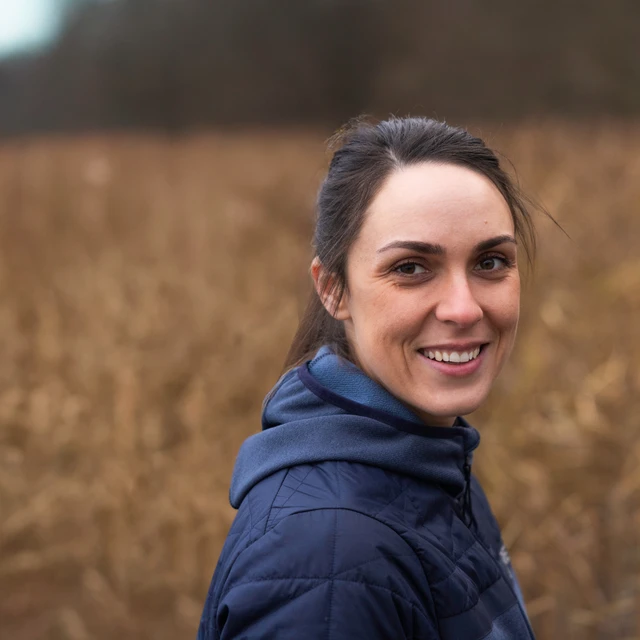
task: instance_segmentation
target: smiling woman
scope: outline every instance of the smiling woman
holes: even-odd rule
[[[353,363],[421,417],[427,425],[452,426],[457,416],[472,413],[484,399],[513,347],[519,312],[519,273],[517,267],[513,220],[507,203],[490,179],[468,168],[423,161],[392,172],[370,204],[363,226],[350,248],[345,291],[338,301],[328,294],[323,299],[333,317],[343,323]],[[318,292],[323,296],[323,286],[331,277],[316,257],[312,269]]]
[[[358,122],[342,133],[318,198],[314,258],[310,269],[315,289],[287,358],[287,371],[264,401],[262,433],[247,439],[238,455],[231,486],[231,503],[239,510],[215,572],[200,625],[199,638],[339,638],[451,640],[509,640],[533,638],[521,594],[497,525],[481,487],[470,472],[479,433],[462,418],[482,405],[513,347],[518,322],[520,295],[519,248],[532,261],[536,237],[524,202],[490,148],[464,130],[421,117],[370,123]]]

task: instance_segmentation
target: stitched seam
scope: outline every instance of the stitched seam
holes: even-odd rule
[[[459,556],[453,560],[454,564],[454,568],[444,577],[436,581],[431,583],[433,587],[434,586],[440,584],[448,579],[458,570],[463,571],[464,574],[467,575],[461,568],[457,563],[478,543],[476,539],[464,552],[462,552]]]
[[[374,515],[374,517],[376,517],[381,513],[389,506],[392,504],[400,497],[409,489],[408,485],[407,487],[403,488],[395,497],[379,509]]]
[[[435,605],[431,591],[431,584],[418,554],[411,544],[399,533],[395,529],[385,522],[370,515],[354,509],[342,508],[331,508],[323,507],[317,508],[302,510],[286,516],[277,523],[283,522],[289,517],[305,513],[316,511],[326,511],[330,510],[341,511],[349,511],[370,519],[384,526],[395,534],[414,554],[410,557],[415,557],[424,575],[431,597],[431,603],[434,609],[435,616]],[[238,585],[236,584],[229,588],[223,589],[216,603],[216,609],[226,594]],[[256,541],[251,541],[244,549],[237,554],[234,563],[238,561],[239,557],[249,549]],[[427,619],[431,619],[427,613],[423,611],[423,616]],[[418,602],[415,606],[422,611],[421,607]],[[343,579],[336,579],[342,581],[350,581]],[[389,592],[396,593],[392,590],[388,589]],[[404,599],[400,594],[395,594]],[[371,584],[371,586],[380,586]]]
[[[326,353],[322,355],[315,358],[310,362],[310,366],[312,366],[323,359],[330,356],[335,355],[331,353]]]
[[[329,606],[327,630],[327,640],[330,640],[331,636],[331,628],[333,604],[335,577],[335,567],[337,543],[338,515],[337,510],[334,514],[334,526],[333,547],[332,556],[331,579],[329,594]]]
[[[221,602],[228,592],[228,591],[224,590],[218,596],[215,600],[213,608],[211,610],[211,615],[209,615],[209,619],[213,622],[214,630],[215,628],[216,633],[219,633],[218,622],[218,618],[217,613]],[[238,552],[237,557],[253,544],[250,534],[248,543],[245,543],[244,549]],[[227,573],[229,573],[231,569],[229,566]],[[218,565],[220,562],[218,560]]]
[[[367,560],[343,570],[333,575],[336,577],[362,567],[373,562],[378,562],[386,559],[384,558],[376,558]],[[415,557],[415,554],[394,554],[394,558],[411,558]]]
[[[321,586],[329,580],[353,584],[358,584],[369,587],[383,590],[395,596],[415,608],[424,618],[433,622],[431,618],[415,603],[393,589],[367,581],[339,578],[335,578],[324,576],[307,576],[303,577],[257,578],[237,583],[224,594],[225,596],[235,589],[242,586],[263,582],[293,581],[316,580],[322,582],[313,588]],[[309,593],[310,590],[304,593]]]
[[[250,493],[247,496],[247,502],[249,514],[250,526],[248,533],[249,538],[252,542],[255,534],[254,528],[257,529],[261,522],[268,519],[269,512],[268,512],[254,523],[253,520],[253,516],[250,503]],[[260,538],[262,534],[258,533],[260,534],[254,539],[256,540]]]
[[[307,478],[310,474],[315,468],[317,464],[313,463],[315,464],[311,464],[311,467],[302,480],[300,480],[298,486],[294,489],[292,489],[291,495],[287,498],[283,504],[276,507],[278,509],[282,509],[304,483]]]
[[[289,475],[291,469],[289,468],[286,473],[284,473],[278,489],[275,493],[273,499],[267,512],[267,516],[264,530],[263,531],[263,536],[267,532],[271,519],[274,507],[275,502],[280,493],[285,480]]]
[[[451,615],[447,616],[438,616],[442,620],[452,618],[462,615],[470,611],[479,604],[481,599],[481,595],[485,593],[489,589],[497,583],[501,579],[500,577],[489,585],[481,592],[476,600],[469,608]],[[517,600],[512,604],[516,605],[517,603],[518,605]],[[506,611],[510,610],[510,606]]]

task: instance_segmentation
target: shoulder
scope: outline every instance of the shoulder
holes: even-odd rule
[[[368,465],[344,462],[323,462],[318,464],[296,466],[273,475],[255,486],[243,501],[231,531],[230,549],[220,559],[228,565],[229,577],[225,582],[225,591],[232,589],[239,583],[277,574],[281,578],[301,576],[339,576],[339,580],[376,585],[400,596],[415,599],[415,591],[421,591],[417,601],[424,602],[429,599],[427,579],[418,553],[411,536],[403,535],[413,528],[418,508],[424,507],[413,494],[415,488],[413,480]],[[401,575],[413,575],[413,590],[408,590]]]
[[[230,591],[241,584],[262,580],[279,581],[298,580],[335,581],[356,583],[380,588],[405,599],[417,602],[414,592],[406,587],[406,575],[414,575],[413,582],[422,582],[421,590],[429,591],[418,556],[409,544],[389,526],[361,512],[334,507],[299,511],[280,520],[262,536],[237,556],[230,576],[225,585],[225,591]]]
[[[262,535],[246,546],[225,566],[220,566],[208,612],[203,616],[202,629],[217,629],[221,637],[336,638],[368,637],[372,639],[413,637],[433,640],[437,639],[436,617],[427,582],[419,557],[397,532],[375,518],[351,509],[335,507],[320,507],[297,511],[277,520]]]
[[[295,466],[271,477],[256,486],[250,493],[251,500],[246,501],[247,508],[255,509],[258,504],[262,506],[268,503],[269,514],[265,523],[265,532],[281,520],[300,511],[314,509],[349,509],[382,521],[402,520],[408,513],[415,514],[416,510],[429,510],[428,504],[443,499],[442,491],[438,487],[374,466],[357,462],[335,461],[324,461],[319,463]],[[245,507],[244,502],[240,511]]]
[[[485,620],[486,608],[479,600],[501,578],[496,564],[489,556],[486,549],[455,514],[452,498],[437,486],[359,463],[326,462],[292,467],[268,477],[252,489],[243,501],[217,567],[202,624],[239,630],[231,620],[250,625],[253,619],[263,621],[271,616],[270,611],[283,611],[274,621],[280,633],[294,618],[307,620],[317,630],[328,620],[344,630],[357,622],[359,629],[375,620],[377,627],[392,624],[385,637],[413,637],[405,632],[413,624],[425,631],[416,637],[440,637],[434,629],[445,619],[455,626],[450,637],[457,637],[459,624],[467,625],[469,617]],[[295,627],[292,637],[315,637]]]
[[[243,539],[243,548],[253,544],[282,524],[282,528],[289,530],[307,526],[307,520],[313,520],[317,535],[325,530],[319,524],[332,522],[336,512],[342,512],[346,530],[352,530],[358,535],[372,536],[375,531],[410,549],[419,556],[430,577],[439,580],[458,561],[460,554],[474,542],[475,538],[454,512],[454,499],[436,485],[369,465],[342,461],[324,461],[320,463],[295,466],[272,475],[253,487],[241,505],[231,533]],[[477,504],[477,516],[485,537],[499,537],[499,531],[482,490],[474,479],[474,511]]]
[[[411,546],[398,531],[410,528],[405,520],[408,513],[413,520],[418,501],[415,495],[415,481],[370,465],[340,461],[325,461],[320,463],[295,466],[273,475],[255,486],[240,506],[237,519],[241,523],[240,528],[251,528],[246,547],[277,530],[295,536],[298,531],[305,530],[306,535],[297,539],[298,543],[325,537],[339,528],[341,537],[352,535],[354,540],[365,534],[370,537],[388,539],[389,543],[411,550]],[[426,498],[422,495],[422,505]]]

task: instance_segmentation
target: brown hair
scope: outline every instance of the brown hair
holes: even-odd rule
[[[425,162],[433,162],[467,167],[487,177],[502,194],[509,207],[514,223],[516,237],[524,250],[530,266],[535,256],[536,242],[534,226],[526,205],[528,201],[501,166],[495,153],[481,140],[465,130],[436,120],[420,117],[394,118],[375,123],[358,119],[346,126],[333,138],[334,152],[327,175],[320,188],[316,208],[316,222],[313,246],[326,274],[332,274],[331,284],[326,279],[321,285],[323,293],[332,293],[336,306],[347,288],[346,271],[348,251],[360,231],[367,208],[387,177],[394,171],[404,166]],[[286,359],[285,368],[295,366],[308,359],[324,344],[330,344],[337,354],[347,359],[352,359],[343,324],[326,310],[315,289],[311,295]]]

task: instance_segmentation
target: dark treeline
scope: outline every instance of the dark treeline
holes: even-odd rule
[[[534,114],[588,115],[640,113],[640,57],[637,46],[640,4],[634,0],[566,0],[189,0],[115,0],[109,3],[85,5],[74,13],[56,46],[39,56],[12,60],[0,65],[0,134],[42,131],[66,131],[121,127],[181,129],[212,124],[333,124],[357,113],[422,113],[450,118],[519,118]]]

